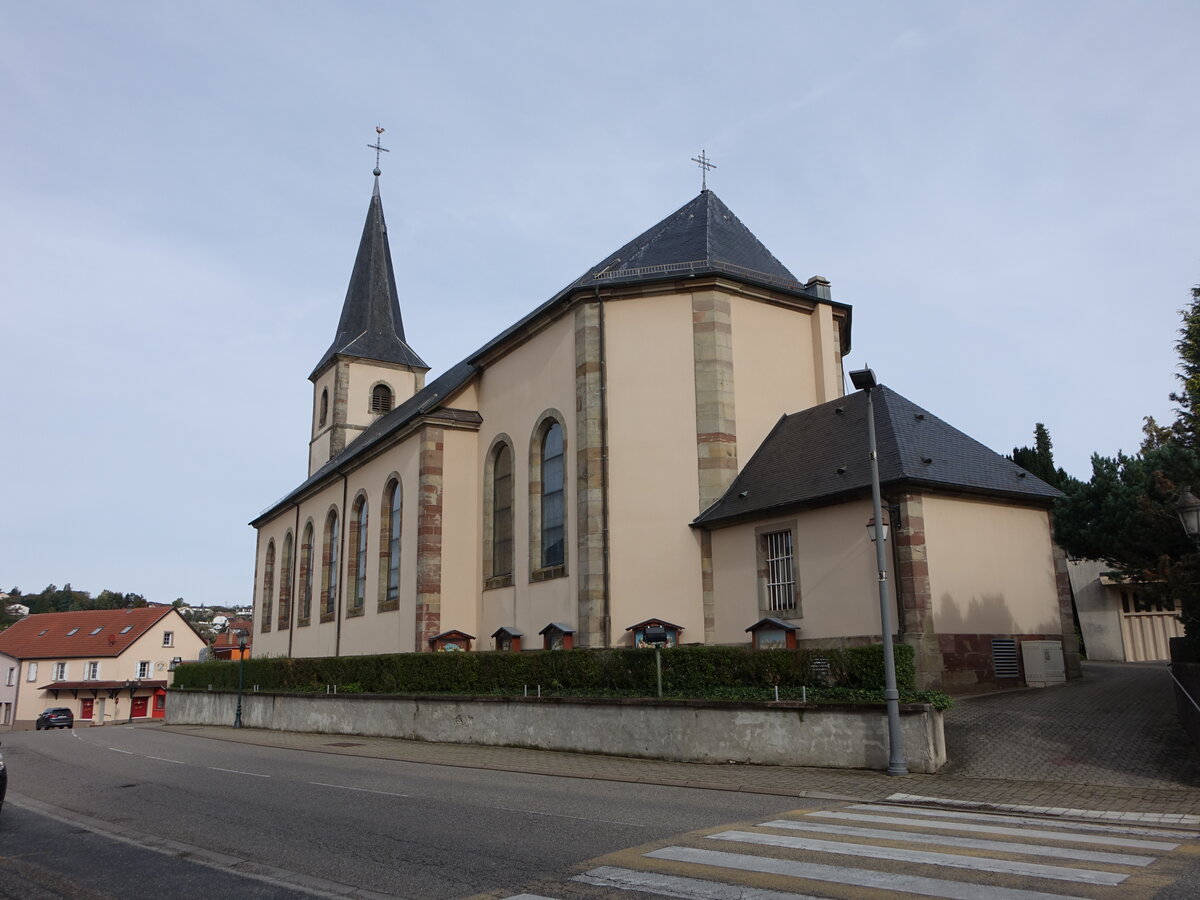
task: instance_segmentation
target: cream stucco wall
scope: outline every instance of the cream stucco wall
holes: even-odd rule
[[[704,641],[699,538],[687,525],[700,512],[696,452],[696,408],[691,295],[679,294],[614,302],[606,305],[609,439],[611,583],[611,618],[613,643],[628,643],[626,628],[652,616],[684,627],[681,643]]]
[[[382,383],[388,385],[393,393],[394,405],[398,406],[416,393],[417,376],[409,369],[355,359],[348,366],[347,424],[364,430],[380,416],[370,411],[371,393],[376,384]],[[354,436],[353,432],[348,438],[348,442]]]
[[[540,646],[536,633],[552,621],[577,626],[576,582],[578,526],[575,503],[577,434],[575,408],[575,337],[573,316],[565,316],[554,321],[510,353],[491,363],[476,382],[477,400],[483,422],[474,447],[474,456],[464,463],[463,474],[454,476],[471,490],[470,497],[463,497],[455,517],[446,516],[443,547],[455,546],[462,562],[456,574],[465,578],[455,595],[474,600],[473,618],[478,631],[452,624],[477,636],[479,648],[492,648],[491,634],[504,625],[524,632],[524,647]],[[566,576],[536,583],[531,581],[529,463],[535,430],[543,413],[552,409],[561,414],[565,426]],[[503,434],[513,442],[513,473],[514,569],[512,586],[483,590],[483,475],[493,443]],[[443,589],[443,603],[447,603],[447,592]]]
[[[742,297],[731,297],[731,318],[736,414],[738,463],[744,465],[782,415],[810,407],[830,399],[819,394],[814,374],[814,314]]]
[[[748,643],[749,638],[744,629],[768,614],[799,626],[799,640],[829,639],[850,636],[880,636],[878,588],[874,547],[864,526],[871,515],[871,503],[865,500],[718,529],[712,533],[716,625],[715,640],[724,644]],[[761,606],[757,570],[756,530],[773,530],[792,528],[795,572],[800,588],[800,616],[769,612]],[[896,622],[895,591],[890,592],[894,628]],[[889,542],[888,561],[891,570],[891,550]]]
[[[1061,628],[1048,513],[1044,510],[1002,505],[997,503],[926,495],[923,501],[925,534],[935,629],[942,634],[1059,634]]]
[[[349,518],[344,523],[344,555],[341,561],[342,579],[340,653],[344,655],[391,653],[415,647],[416,543],[412,538],[416,533],[418,512],[419,437],[414,435],[350,473],[347,479],[347,509],[352,517],[356,498],[361,494],[366,497],[368,514],[366,575],[362,616],[347,616],[351,606],[350,575],[354,561],[354,551],[349,544]],[[399,477],[401,487],[401,553],[399,583],[399,609],[379,612],[380,586],[380,554],[386,550],[380,528],[383,520],[384,490],[393,476]],[[336,629],[336,623],[321,623],[315,614],[312,628],[329,630]]]

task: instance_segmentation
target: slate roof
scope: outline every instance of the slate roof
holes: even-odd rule
[[[802,291],[808,290],[755,236],[711,190],[704,190],[698,196],[594,266],[577,283],[578,287],[615,281],[644,280],[672,275],[722,272],[741,275],[755,281]]]
[[[337,455],[295,489],[257,515],[249,524],[259,524],[417,417],[435,410],[447,412],[441,404],[479,372],[485,357],[581,289],[613,283],[625,284],[675,279],[688,274],[720,274],[835,306],[847,312],[842,338],[848,350],[850,335],[850,306],[825,299],[797,279],[783,266],[713,192],[707,190],[600,262],[409,399],[378,419]],[[365,246],[369,233],[378,237],[368,254],[373,260],[385,259],[391,302],[395,301],[395,323],[399,323],[399,311],[377,180],[363,238]],[[313,378],[335,353],[350,351],[336,349],[345,329],[339,324],[339,336],[313,372]],[[452,415],[483,421],[476,413],[450,409]],[[377,205],[380,228],[372,232],[373,215]],[[361,244],[355,267],[356,274],[365,255]],[[357,280],[352,276],[346,309]],[[402,344],[402,326],[398,333]]]
[[[870,491],[871,477],[867,446],[866,394],[860,390],[845,397],[781,418],[721,498],[693,521],[695,526],[718,527],[798,507],[825,505]],[[880,481],[885,493],[890,486],[929,487],[1005,498],[1045,507],[1062,493],[884,385],[873,390]]]
[[[311,374],[311,380],[338,354],[405,365],[423,369],[430,368],[406,343],[377,175],[335,338]]]
[[[0,634],[0,652],[17,659],[111,658],[119,656],[154,625],[174,611],[169,605],[125,609],[35,614],[22,618]],[[131,626],[129,631],[121,633],[127,626]],[[73,629],[78,629],[74,634],[67,634]],[[179,624],[187,628],[186,621]]]

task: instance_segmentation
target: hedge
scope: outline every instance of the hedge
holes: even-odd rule
[[[312,658],[255,658],[245,660],[244,683],[264,691],[313,692],[336,686],[339,692],[405,694],[516,695],[540,687],[543,693],[561,696],[654,696],[656,692],[655,653],[645,649],[599,649],[558,651],[422,653]],[[744,647],[678,647],[661,650],[664,696],[718,699],[771,699],[777,686],[782,698],[795,699],[803,687],[815,699],[850,697],[865,699],[884,687],[882,645],[842,649],[756,650]],[[175,689],[236,689],[240,662],[216,661],[181,665],[175,673]],[[915,671],[911,646],[895,645],[897,685],[911,699],[935,702],[928,691],[914,696]]]

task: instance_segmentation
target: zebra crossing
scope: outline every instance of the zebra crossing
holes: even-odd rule
[[[777,819],[694,834],[669,845],[612,854],[571,878],[561,891],[572,897],[658,896],[702,900],[801,900],[805,898],[932,897],[950,900],[1091,900],[1153,891],[1174,880],[1200,856],[1200,833],[1126,823],[1069,821],[1049,816],[1011,815],[915,806],[856,803],[835,808],[799,810]],[[539,893],[516,895],[524,900],[558,900]]]

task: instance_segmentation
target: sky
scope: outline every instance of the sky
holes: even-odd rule
[[[1194,51],[1200,8],[1195,2],[803,2],[682,0],[510,2],[28,2],[0,1],[0,320],[4,373],[0,383],[0,588],[36,592],[50,584],[141,593],[154,602],[250,603],[255,535],[247,522],[305,478],[313,388],[306,378],[334,336],[372,186],[374,126],[383,125],[382,193],[408,341],[438,375],[700,191],[699,151],[716,163],[708,185],[800,280],[822,274],[855,317],[847,369],[871,365],[880,381],[1002,454],[1031,442],[1035,422],[1047,424],[1059,465],[1086,479],[1092,455],[1137,451],[1144,415],[1171,420],[1179,313],[1200,278],[1200,92]]]

